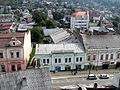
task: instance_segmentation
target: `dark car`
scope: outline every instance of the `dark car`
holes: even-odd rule
[[[102,79],[109,79],[109,75],[105,74],[101,74],[99,78]]]
[[[96,80],[97,79],[96,75],[92,74],[89,74],[87,78],[89,80]]]

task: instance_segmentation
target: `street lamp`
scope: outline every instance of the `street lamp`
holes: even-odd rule
[[[92,67],[92,64],[93,63],[89,62],[89,75],[91,70]]]

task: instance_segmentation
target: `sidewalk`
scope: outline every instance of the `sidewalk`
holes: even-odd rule
[[[52,71],[51,74],[51,79],[59,79],[72,78],[76,78],[74,77],[79,78],[77,77],[82,78],[80,77],[84,78],[87,77],[88,73],[89,75],[89,72],[88,70],[86,71],[78,71],[76,75],[72,75],[71,72],[72,71],[70,71],[56,72],[54,75]],[[91,70],[90,74],[91,73],[92,74],[94,74],[98,76],[101,74],[110,74],[108,75],[113,76],[113,74],[120,72],[120,70],[112,69],[108,70],[101,70],[95,71],[97,70]]]

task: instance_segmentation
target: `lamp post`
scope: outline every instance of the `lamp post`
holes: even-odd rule
[[[89,62],[89,74],[90,74],[92,66],[92,62]]]

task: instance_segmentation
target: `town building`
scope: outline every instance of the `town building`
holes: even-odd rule
[[[119,90],[120,89],[120,79],[120,73],[114,73],[113,80],[113,86],[114,86],[118,88],[119,88],[119,89],[116,90]]]
[[[15,21],[14,15],[12,14],[0,14],[0,23],[11,23]]]
[[[47,67],[52,71],[56,71],[54,70],[58,71],[65,70],[65,71],[75,69],[84,69],[85,60],[84,51],[82,47],[78,44],[37,44],[36,46],[36,50],[35,57],[37,61],[36,69],[37,68],[42,68]]]
[[[60,29],[56,31],[53,31],[51,34],[49,31],[50,35],[50,36],[55,44],[66,43],[79,43],[79,41],[77,37],[75,37],[73,30],[69,29],[71,30],[67,29]]]
[[[42,69],[28,69],[24,71],[14,72],[9,72],[2,74],[0,74],[0,89],[3,90],[53,90],[52,87],[52,85],[50,73],[48,69],[46,68]]]
[[[91,66],[99,67],[105,69],[112,68],[116,68],[120,67],[120,42],[119,44],[120,40],[120,35],[82,35],[81,38],[81,40],[84,46],[86,55],[85,54],[86,58],[85,57],[86,61],[86,66],[93,65]]]
[[[21,70],[25,70],[26,68],[27,62],[28,62],[31,51],[31,35],[29,30],[28,32],[24,33],[10,33],[0,34],[0,71],[3,72],[8,72]]]
[[[77,29],[75,28],[80,29],[85,29],[85,30],[89,28],[89,13],[84,11],[78,11],[80,12],[76,12],[71,15],[71,26],[70,24],[71,29]]]
[[[0,33],[7,33],[16,32],[17,26],[15,23],[3,23],[5,24],[1,24],[0,27]]]
[[[50,10],[48,10],[48,18],[53,19],[52,11]]]

